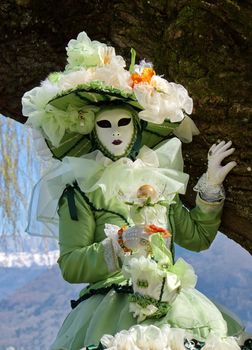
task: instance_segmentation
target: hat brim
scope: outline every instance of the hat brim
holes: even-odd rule
[[[66,110],[69,105],[74,106],[72,107],[80,108],[85,105],[102,105],[111,102],[126,103],[139,110],[143,110],[139,104],[136,100],[134,93],[129,92],[110,86],[101,85],[96,82],[91,82],[93,83],[79,85],[74,89],[67,90],[57,96],[48,102],[48,103],[57,108],[62,110]]]
[[[176,123],[172,123],[167,120],[166,120],[161,124],[155,124],[150,122],[146,123],[142,133],[142,140],[141,144],[153,148],[159,144],[161,142],[167,139],[173,134],[173,130],[179,126],[180,122]]]
[[[55,158],[61,160],[65,157],[67,156],[76,157],[80,157],[88,153],[92,150],[92,144],[89,135],[84,135],[77,133],[72,133],[66,132],[61,141],[58,147],[54,146],[53,146],[51,142],[47,139],[45,139],[47,145],[54,159]]]
[[[91,105],[102,106],[111,103],[121,103],[129,105],[138,111],[140,111],[141,107],[136,100],[134,94],[111,86],[105,86],[98,82],[92,82],[89,84],[84,84],[77,86],[75,89],[65,90],[47,103],[58,109],[66,111],[70,105],[74,108],[79,109],[86,105]],[[58,147],[53,146],[49,140],[46,140],[47,145],[51,152],[53,157],[61,160],[66,156],[70,156],[79,157],[91,151],[92,149],[92,144],[90,139],[90,135],[85,135],[75,132],[66,132]]]
[[[86,105],[91,105],[102,106],[110,103],[127,104],[132,107],[138,112],[142,110],[142,108],[137,101],[134,94],[111,86],[104,86],[97,82],[93,82],[90,84],[83,84],[74,89],[68,90],[65,91],[49,101],[49,104],[58,109],[66,111],[70,104],[74,108],[81,108]],[[79,157],[88,153],[92,150],[92,142],[89,135],[84,135],[76,132],[66,132],[58,147],[53,146],[49,140],[46,140],[48,148],[49,148],[54,158],[60,159],[60,160],[67,156]],[[172,123],[167,120],[161,124],[156,124],[148,122],[143,122],[142,135],[142,139],[141,146],[145,145],[151,148],[155,147],[156,145],[169,137],[174,129],[179,126],[180,123]]]

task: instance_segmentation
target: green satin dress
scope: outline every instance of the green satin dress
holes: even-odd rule
[[[113,197],[110,201],[105,199],[100,189],[88,194],[87,195],[76,189],[74,191],[75,204],[79,220],[72,220],[68,200],[66,194],[61,197],[59,205],[59,216],[60,220],[59,233],[60,257],[58,261],[64,279],[70,283],[88,283],[89,285],[80,292],[80,297],[89,293],[90,289],[106,288],[114,284],[125,284],[125,280],[120,271],[120,264],[111,247],[108,240],[105,240],[104,225],[108,223],[120,226],[127,224],[132,224],[129,217],[129,211],[126,205]],[[129,311],[128,295],[124,293],[118,293],[113,289],[108,288],[108,292],[104,294],[95,294],[80,303],[77,307],[72,310],[65,320],[50,350],[68,349],[75,350],[92,344],[97,345],[104,334],[114,334],[123,329],[128,329],[138,322]],[[239,334],[243,330],[241,325],[224,312],[220,312],[218,308],[208,299],[194,288],[182,290],[165,316],[158,320],[147,319],[141,323],[159,325],[165,323],[188,330],[197,338],[204,339],[212,332],[220,336]],[[183,206],[178,196],[176,196],[176,201],[167,208],[168,226],[172,233],[171,251],[174,252],[174,241],[181,246],[193,251],[200,251],[208,248],[215,237],[219,226],[223,203],[207,203],[197,196],[195,208],[189,211]],[[223,316],[228,322],[224,321]]]

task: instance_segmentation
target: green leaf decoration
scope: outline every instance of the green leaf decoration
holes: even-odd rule
[[[162,261],[169,266],[173,264],[172,263],[173,260],[171,251],[167,248],[164,240],[161,235],[162,234],[157,233],[156,234],[152,234],[150,237],[150,242],[153,255],[154,259],[158,262]]]
[[[130,73],[132,74],[134,71],[135,62],[136,56],[136,52],[134,48],[131,48],[131,63],[129,69]]]

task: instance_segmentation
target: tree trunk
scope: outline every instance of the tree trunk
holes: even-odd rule
[[[194,111],[193,118],[202,133],[195,138],[193,143],[184,146],[186,169],[191,176],[190,185],[185,199],[188,204],[193,204],[194,196],[192,189],[198,178],[206,169],[206,156],[209,146],[217,140],[232,140],[236,151],[233,157],[239,165],[229,175],[225,185],[227,196],[221,229],[225,234],[239,243],[248,251],[252,252],[252,193],[251,160],[252,156],[251,89],[251,61],[252,5],[250,1],[220,0],[216,1],[198,0],[193,1],[183,0],[174,1],[154,0],[122,0],[118,1],[100,0],[43,0],[2,0],[0,4],[0,25],[2,34],[0,40],[0,74],[1,78],[0,93],[0,113],[23,123],[26,119],[22,116],[20,100],[24,92],[39,84],[49,72],[62,70],[66,62],[65,47],[68,41],[82,31],[86,31],[92,40],[98,40],[114,46],[118,53],[129,59],[130,47],[136,48],[138,59],[144,58],[153,62],[156,72],[164,74],[167,79],[184,85],[194,100]]]

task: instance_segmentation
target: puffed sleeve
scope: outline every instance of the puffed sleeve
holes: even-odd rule
[[[58,262],[64,279],[71,283],[93,283],[103,280],[112,274],[116,272],[119,268],[118,260],[113,250],[112,243],[107,239],[104,240],[98,243],[94,241],[95,230],[96,226],[95,218],[93,213],[89,206],[79,192],[75,191],[74,199],[78,215],[78,220],[72,220],[69,212],[69,208],[67,198],[64,194],[60,200],[58,213],[59,215],[59,239],[60,255]],[[109,267],[106,261],[106,256],[109,255],[112,260],[112,268]]]
[[[209,248],[216,235],[220,224],[223,205],[223,201],[217,202],[207,202],[200,198],[199,193],[196,198],[196,207],[189,211],[182,203],[178,196],[175,204],[171,206],[170,213],[170,221],[174,234],[174,241],[179,245],[187,249],[194,251],[200,251]]]

